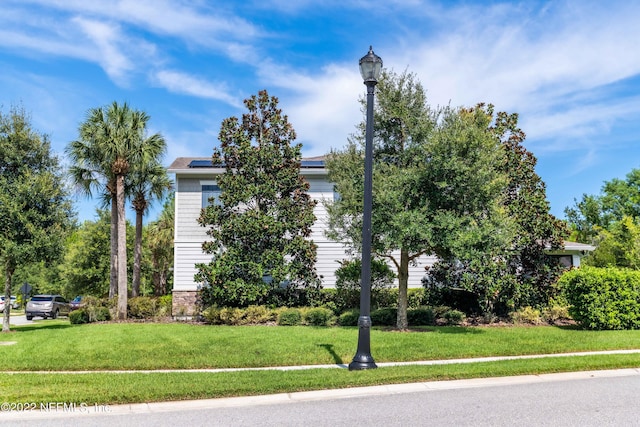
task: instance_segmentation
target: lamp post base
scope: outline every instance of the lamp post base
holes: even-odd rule
[[[368,316],[363,316],[361,315],[358,322],[359,326],[358,347],[355,355],[348,367],[349,371],[356,370],[375,369],[377,366],[371,354],[370,347],[370,338],[371,318]]]
[[[359,360],[357,354],[353,361],[348,365],[349,371],[358,370],[375,369],[378,367],[372,357],[367,358],[363,358]]]

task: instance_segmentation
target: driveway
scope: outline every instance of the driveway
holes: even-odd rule
[[[22,325],[31,324],[34,322],[31,320],[27,320],[25,315],[24,314],[22,315],[10,315],[10,325]]]

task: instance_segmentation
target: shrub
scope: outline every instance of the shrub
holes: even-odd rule
[[[89,317],[87,313],[84,309],[80,309],[70,312],[69,316],[69,320],[71,324],[82,324],[89,323]]]
[[[107,321],[111,320],[111,315],[109,309],[106,307],[103,306],[99,307],[95,307],[91,313],[89,313],[89,317],[91,322],[96,322]]]
[[[72,323],[90,323],[102,321],[107,321],[111,320],[111,315],[108,307],[109,301],[90,296],[83,297],[83,307],[70,313],[69,318]],[[74,313],[82,312],[84,314],[74,314]],[[72,315],[74,316],[73,321],[72,320]]]
[[[435,324],[435,315],[433,309],[426,307],[418,307],[420,308],[408,309],[407,314],[408,324],[411,326],[429,326]]]
[[[444,320],[446,321],[447,325],[459,325],[463,323],[466,317],[464,313],[461,311],[457,310],[453,309],[455,310],[450,310],[446,311],[443,315]]]
[[[544,321],[550,324],[554,324],[559,321],[572,319],[568,310],[568,306],[556,304],[553,304],[543,309],[542,313],[542,317]]]
[[[511,318],[515,323],[526,324],[538,325],[542,323],[542,318],[540,310],[539,310],[529,306],[521,308],[521,309],[511,313]]]
[[[395,326],[397,322],[397,309],[392,307],[391,307],[377,309],[372,311],[371,314],[372,325],[379,326]]]
[[[569,312],[572,318],[584,328],[600,330],[605,329],[640,329],[640,272],[636,271],[616,268],[606,268],[584,267],[566,272],[559,280],[558,285],[563,292],[570,305]]]
[[[332,311],[326,308],[316,307],[306,310],[304,313],[303,319],[306,324],[313,326],[327,326],[331,324],[333,319]]]
[[[157,301],[155,298],[143,296],[128,299],[127,307],[128,313],[129,318],[143,319],[152,318],[156,316],[158,312],[158,306]]]
[[[263,324],[274,321],[277,319],[276,313],[264,306],[259,306],[253,305],[246,308],[244,312],[243,324]]]
[[[243,314],[243,310],[235,307],[224,307],[219,310],[219,316],[221,324],[236,326],[242,324]]]
[[[277,324],[281,326],[292,326],[299,325],[302,320],[302,316],[300,310],[295,308],[288,308],[278,314]]]
[[[342,313],[338,318],[338,324],[341,326],[357,326],[359,317],[359,310],[353,309],[352,310],[348,310]]]
[[[202,311],[202,317],[205,323],[213,325],[218,325],[222,324],[220,317],[220,309],[215,306],[211,306]]]
[[[409,288],[408,291],[408,308],[419,308],[424,305],[425,294],[425,290],[422,288]]]
[[[158,298],[158,310],[157,315],[165,317],[167,316],[171,316],[172,312],[172,295],[164,295],[159,297]]]
[[[360,276],[362,267],[360,258],[352,260],[340,262],[341,266],[335,271],[336,279],[335,303],[339,311],[359,307],[360,303]],[[387,264],[383,260],[371,259],[371,288],[372,306],[376,307],[380,292],[392,285],[395,276]]]

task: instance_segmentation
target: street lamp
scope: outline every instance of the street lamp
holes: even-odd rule
[[[367,87],[367,108],[365,142],[364,194],[362,241],[360,313],[358,321],[359,331],[357,352],[349,366],[349,370],[361,370],[378,368],[370,352],[370,331],[371,325],[370,310],[371,288],[371,248],[372,232],[371,228],[372,206],[372,182],[373,160],[373,116],[374,88],[377,83],[382,66],[382,59],[373,52],[370,46],[369,53],[359,60],[360,70],[364,83]]]

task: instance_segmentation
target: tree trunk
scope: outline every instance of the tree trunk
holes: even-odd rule
[[[126,232],[125,204],[124,183],[124,175],[121,174],[116,177],[117,225],[117,275],[118,291],[117,314],[118,321],[127,319],[127,301],[128,297],[127,276]]]
[[[136,209],[136,222],[135,235],[134,258],[132,285],[132,297],[136,297],[139,295],[141,278],[141,269],[142,247],[142,239],[143,217],[143,210]]]
[[[115,194],[112,194],[111,207],[111,225],[110,230],[111,236],[111,253],[110,276],[109,298],[113,298],[118,292],[118,279],[117,254],[118,250],[117,223],[118,219],[117,214],[117,199]]]
[[[398,269],[398,299],[397,322],[397,329],[402,330],[408,329],[408,321],[407,317],[408,299],[409,255],[407,250],[401,248],[400,265]]]
[[[11,271],[9,267],[4,267],[6,268],[5,275],[5,285],[4,290],[5,302],[3,314],[3,321],[2,332],[10,333],[10,320],[11,298],[10,300],[11,292],[11,280],[13,272]]]

